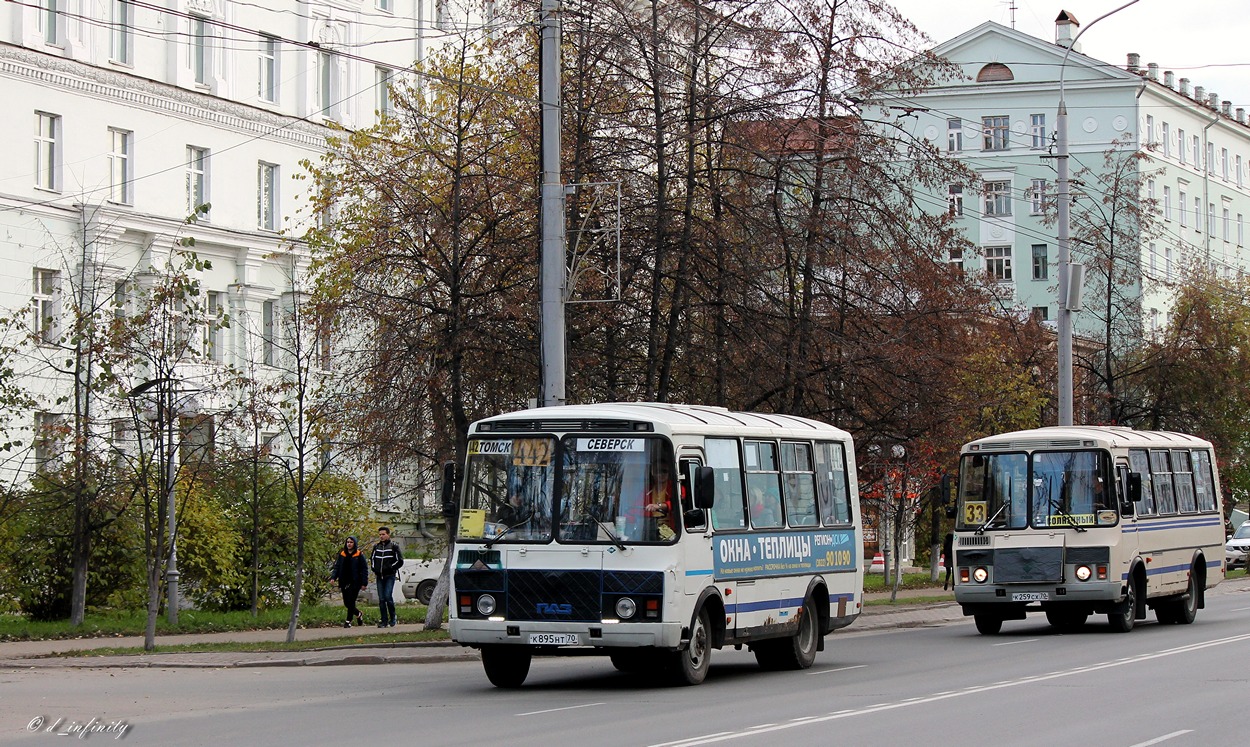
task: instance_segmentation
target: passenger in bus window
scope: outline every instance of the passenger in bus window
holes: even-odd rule
[[[776,527],[780,525],[780,520],[777,509],[779,502],[776,496],[770,496],[766,494],[764,489],[758,486],[753,486],[750,491],[751,498],[749,503],[752,527]]]
[[[668,540],[675,536],[673,485],[670,466],[665,461],[660,460],[652,463],[642,500],[647,539],[653,539]]]

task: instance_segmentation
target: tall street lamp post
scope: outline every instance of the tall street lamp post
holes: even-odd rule
[[[1057,245],[1058,285],[1057,311],[1058,359],[1058,425],[1073,425],[1073,332],[1072,313],[1079,304],[1080,287],[1071,287],[1074,274],[1077,279],[1083,277],[1080,269],[1075,272],[1070,257],[1070,195],[1068,151],[1068,116],[1065,98],[1065,75],[1068,58],[1081,35],[1099,21],[1139,1],[1132,0],[1097,18],[1077,33],[1068,44],[1060,66],[1059,99],[1056,124],[1057,191]]]

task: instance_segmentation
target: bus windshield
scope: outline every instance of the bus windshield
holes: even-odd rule
[[[985,454],[964,455],[961,464],[957,517],[958,529],[968,531],[983,531],[991,529],[1014,529],[1111,525],[1117,521],[1115,501],[1111,500],[1109,459],[1105,453],[1094,451]]]
[[[498,541],[549,542],[553,537],[562,542],[675,542],[680,512],[670,443],[660,438],[567,436],[559,445],[551,437],[473,438],[469,443],[464,492],[457,532],[459,538]],[[561,462],[559,506],[555,506],[557,461]]]

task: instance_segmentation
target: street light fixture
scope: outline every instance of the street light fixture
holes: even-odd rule
[[[168,385],[157,399],[157,420],[159,424],[163,414],[166,427],[166,469],[164,491],[167,499],[169,550],[166,572],[167,594],[167,618],[170,625],[178,625],[178,611],[180,603],[176,545],[176,481],[178,466],[178,452],[174,445],[175,421],[179,411],[175,408],[175,392],[173,384],[180,381],[173,377],[159,377],[141,383],[126,393],[126,398],[135,398],[160,385]]]
[[[1058,425],[1069,426],[1073,424],[1073,391],[1072,314],[1079,306],[1080,286],[1072,288],[1077,292],[1070,293],[1072,275],[1082,276],[1070,260],[1070,218],[1067,108],[1065,98],[1065,74],[1067,61],[1081,35],[1099,21],[1139,1],[1130,1],[1100,16],[1078,32],[1068,44],[1061,63],[1059,81],[1059,100],[1056,123],[1057,193],[1057,249],[1058,281],[1057,316],[1058,354]]]

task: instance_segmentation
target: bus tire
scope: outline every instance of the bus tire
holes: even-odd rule
[[[701,608],[695,618],[691,628],[689,641],[685,648],[672,654],[672,674],[674,685],[697,685],[703,682],[709,669],[712,646],[711,631],[708,614],[706,608]]]
[[[762,641],[753,647],[753,652],[757,661],[761,668],[772,671],[805,669],[811,667],[815,660],[820,641],[819,621],[814,603],[809,596],[804,602],[799,620],[799,628],[795,635],[791,637]]]
[[[489,681],[498,688],[515,689],[523,684],[528,674],[532,659],[532,652],[526,647],[510,645],[483,645],[481,649],[481,657],[484,669]]]
[[[978,632],[983,635],[994,635],[1000,632],[1003,621],[1000,617],[983,614],[975,614],[974,621]]]
[[[1156,618],[1162,624],[1179,624],[1184,625],[1191,624],[1196,618],[1198,602],[1197,574],[1191,569],[1189,576],[1187,588],[1185,593],[1176,597],[1157,603],[1155,609]]]
[[[1137,598],[1136,580],[1130,576],[1127,586],[1124,600],[1111,612],[1107,614],[1108,622],[1111,628],[1115,632],[1127,633],[1134,628],[1136,616]]]

